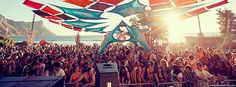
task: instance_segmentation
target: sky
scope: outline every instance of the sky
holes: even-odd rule
[[[6,17],[6,18],[18,21],[25,21],[27,22],[32,21],[33,13],[30,8],[25,6],[22,4],[24,0],[2,0],[2,2],[0,4],[0,14]],[[217,8],[213,9],[209,12],[204,13],[200,15],[201,26],[203,33],[212,32],[219,32],[219,26],[217,23],[218,20],[217,19],[216,10],[220,8],[224,9],[225,8],[232,10],[235,14],[236,12],[236,0],[228,0],[229,2],[228,4],[221,6]],[[174,40],[187,34],[193,33],[197,33],[199,32],[198,29],[197,17],[192,17],[177,24],[173,27],[169,27],[169,39],[172,39],[174,42]],[[45,26],[53,32],[58,35],[64,35],[66,36],[71,35],[75,35],[78,33],[75,31],[67,29],[55,24],[53,24],[44,19],[37,16],[36,15],[36,20],[43,20],[45,24]],[[70,6],[69,4],[62,2],[60,1],[62,0],[32,0],[35,1],[47,2],[55,4],[61,4]],[[85,35],[90,35],[95,33],[93,33],[83,32],[80,34]]]

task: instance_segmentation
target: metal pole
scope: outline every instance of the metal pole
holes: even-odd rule
[[[34,32],[33,34],[34,26],[35,18],[35,14],[33,14],[32,25],[31,24],[31,29],[29,33],[28,40],[28,46],[31,46],[33,43],[34,35],[33,37]]]
[[[198,14],[197,16],[199,28],[199,40],[200,44],[199,44],[202,48],[203,46],[203,36],[201,28],[200,18]]]
[[[33,32],[35,19],[35,14],[33,14],[32,26],[31,27],[31,32]]]

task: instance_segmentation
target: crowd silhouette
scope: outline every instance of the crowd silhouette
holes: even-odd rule
[[[79,83],[86,85],[95,85],[95,75],[94,62],[99,63],[114,63],[118,65],[118,80],[120,84],[150,83],[153,83],[157,85],[161,83],[174,82],[185,82],[185,84],[181,84],[175,83],[174,86],[179,87],[183,86],[186,87],[209,87],[209,84],[217,84],[218,81],[231,80],[236,80],[236,53],[230,51],[225,53],[223,50],[215,48],[210,48],[204,49],[199,47],[185,48],[170,48],[163,46],[153,48],[151,52],[147,52],[141,47],[135,47],[132,45],[127,45],[113,44],[109,46],[103,54],[99,55],[97,53],[100,47],[100,46],[95,44],[92,46],[82,44],[78,45],[68,45],[66,46],[54,44],[56,45],[38,46],[31,47],[23,46],[6,46],[0,47],[0,74],[7,77],[18,76],[65,76],[65,83],[76,83],[72,86],[79,86]],[[235,85],[235,81],[230,84]]]

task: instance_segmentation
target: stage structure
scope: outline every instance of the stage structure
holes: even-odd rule
[[[55,3],[44,4],[39,2],[40,0],[35,1],[33,0],[24,0],[23,4],[33,9],[33,12],[43,18],[47,19],[51,22],[76,31],[94,32],[103,33],[107,33],[107,38],[102,42],[104,42],[98,53],[102,54],[105,49],[110,43],[114,42],[118,42],[129,41],[133,43],[137,46],[137,45],[141,45],[148,51],[152,50],[151,49],[142,33],[145,33],[147,31],[138,29],[132,26],[127,19],[142,12],[149,11],[152,16],[150,16],[150,19],[156,20],[152,23],[147,23],[147,25],[154,25],[158,27],[163,27],[168,26],[160,22],[164,20],[162,20],[163,14],[173,14],[182,19],[182,20],[204,13],[214,8],[228,3],[228,0],[62,0],[66,4],[70,4],[74,5],[72,8],[67,5],[62,6]]]

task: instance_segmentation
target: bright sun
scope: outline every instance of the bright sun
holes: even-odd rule
[[[167,15],[164,17],[163,18],[164,23],[169,27],[173,27],[177,25],[181,20],[179,17],[173,14],[171,15],[172,14],[168,15]]]
[[[162,19],[167,26],[169,32],[168,33],[168,38],[169,42],[176,43],[185,41],[183,40],[185,39],[180,37],[178,33],[182,31],[177,30],[178,28],[176,27],[180,27],[178,25],[180,24],[181,20],[180,18],[173,14],[171,15],[172,14],[168,15],[166,15],[166,16],[162,18],[164,19]]]

